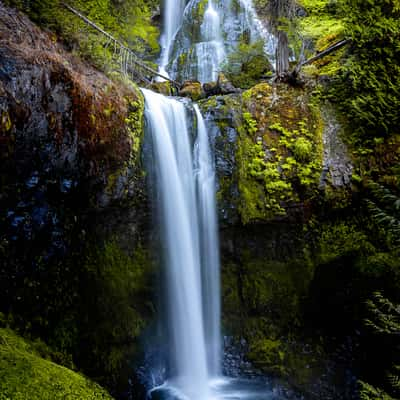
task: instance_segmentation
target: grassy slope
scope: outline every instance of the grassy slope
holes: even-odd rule
[[[102,388],[85,377],[64,367],[58,365],[41,357],[33,344],[30,343],[17,335],[12,331],[8,329],[0,329],[0,400],[10,399],[15,400],[58,400],[56,399],[83,400],[112,399],[112,397]]]

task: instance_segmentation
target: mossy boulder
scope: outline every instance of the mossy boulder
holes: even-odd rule
[[[43,357],[37,349],[39,344],[33,344],[25,340],[9,329],[0,329],[0,399],[7,399],[30,400],[46,400],[69,399],[84,400],[112,400],[111,395],[104,389],[87,378],[80,374],[62,366],[56,364],[50,360]]]
[[[239,147],[239,188],[241,192],[241,203],[240,208],[243,222],[249,222],[253,220],[273,218],[287,215],[289,209],[295,207],[306,208],[310,202],[318,193],[319,182],[322,170],[322,142],[323,122],[321,118],[319,109],[311,104],[311,99],[307,92],[302,90],[285,86],[271,86],[267,84],[261,84],[243,93],[243,109],[244,129]],[[299,154],[300,144],[302,155]]]
[[[204,97],[205,96],[205,92],[204,91],[201,83],[197,81],[185,81],[179,91],[179,96],[191,98],[193,101],[197,101]]]

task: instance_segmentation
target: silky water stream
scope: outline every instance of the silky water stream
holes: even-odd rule
[[[152,144],[153,164],[155,179],[155,202],[158,212],[158,228],[160,233],[165,284],[163,302],[165,306],[165,314],[162,319],[165,338],[164,348],[167,368],[165,382],[149,391],[151,399],[186,399],[195,400],[218,399],[279,399],[274,391],[265,383],[266,379],[261,381],[240,379],[222,376],[221,303],[219,246],[216,201],[215,163],[205,122],[197,105],[185,100],[165,96],[143,89],[145,99],[147,134]],[[203,0],[166,0],[164,7],[164,29],[160,70],[175,77],[179,75],[175,61],[186,51],[195,55],[194,61],[187,57],[187,63],[179,67],[202,82],[216,80],[220,65],[229,51],[233,51],[236,38],[247,29],[255,32],[258,25],[252,19],[249,0],[241,0],[236,15],[232,14],[231,0],[208,0],[206,6]],[[197,29],[187,29],[194,9],[202,4],[206,8]],[[184,32],[198,31],[196,40]],[[223,30],[228,26],[229,32]]]

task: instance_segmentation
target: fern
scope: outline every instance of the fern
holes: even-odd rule
[[[400,348],[400,305],[395,304],[383,296],[380,292],[376,292],[366,303],[369,318],[365,319],[364,324],[373,334],[378,336],[379,342],[388,343],[392,344],[391,351],[398,355]],[[385,386],[390,394],[397,397],[400,395],[400,365],[387,365],[385,369]],[[368,385],[364,385],[360,397],[365,400],[369,399],[380,398],[384,399],[390,397],[379,397],[379,393],[384,393],[374,388],[372,392],[368,389],[373,388]],[[368,397],[374,390],[375,392],[375,397]],[[365,395],[362,394],[364,390]]]
[[[372,299],[367,301],[367,308],[371,317],[365,320],[365,325],[374,331],[374,333],[382,335],[399,336],[400,334],[400,305],[395,305],[385,298],[379,292],[375,292]]]
[[[395,249],[399,249],[400,245],[400,199],[388,189],[374,182],[369,184],[369,186],[373,199],[366,199],[365,203],[370,214],[375,223],[383,229],[387,235],[388,244]]]

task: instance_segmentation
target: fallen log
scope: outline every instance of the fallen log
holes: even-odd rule
[[[297,77],[300,72],[302,67],[306,65],[310,64],[336,51],[343,47],[351,42],[351,40],[349,39],[344,39],[330,46],[326,49],[318,53],[312,57],[304,61],[298,63],[292,72],[289,74],[292,79]]]

